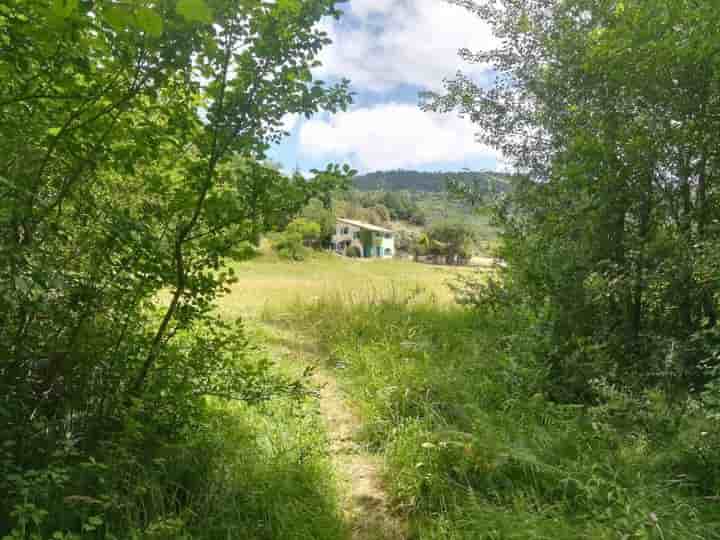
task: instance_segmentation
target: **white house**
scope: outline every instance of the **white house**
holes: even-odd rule
[[[342,218],[337,218],[335,234],[332,236],[331,247],[339,253],[345,253],[349,246],[356,246],[364,258],[389,258],[395,256],[394,234],[392,230],[366,223]]]

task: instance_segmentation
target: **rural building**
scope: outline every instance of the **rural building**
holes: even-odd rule
[[[331,241],[331,248],[340,253],[345,254],[349,246],[356,246],[363,258],[387,258],[395,256],[395,249],[394,234],[392,230],[366,223],[342,218],[337,218],[336,229]]]

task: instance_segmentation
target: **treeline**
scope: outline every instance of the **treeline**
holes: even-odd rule
[[[378,225],[385,225],[392,221],[405,221],[412,224],[421,226],[426,224],[428,218],[419,203],[422,198],[422,194],[406,191],[360,191],[355,190],[336,194],[335,207],[339,215],[351,219],[357,219]]]
[[[353,180],[353,184],[359,191],[408,191],[431,192],[442,192],[446,190],[448,180],[453,179],[471,182],[479,179],[485,192],[489,193],[493,191],[506,191],[508,184],[507,175],[500,173],[476,172],[467,171],[448,173],[450,172],[427,172],[408,170],[395,170],[391,171],[379,171],[356,176]]]
[[[274,249],[281,257],[296,261],[305,260],[313,250],[327,249],[336,230],[337,218],[351,219],[394,229],[396,254],[434,263],[457,265],[467,264],[476,252],[487,247],[483,245],[483,240],[487,240],[488,231],[473,221],[477,218],[477,210],[466,204],[458,204],[444,198],[446,206],[451,205],[454,212],[438,216],[429,213],[422,208],[438,204],[431,195],[415,192],[361,191],[344,189],[335,191],[328,200],[312,199],[304,206],[299,215],[281,231],[268,234]],[[455,197],[465,197],[464,191],[459,191]]]
[[[391,228],[393,222],[403,220],[416,225],[423,225],[426,221],[425,214],[418,204],[416,195],[408,192],[362,192],[355,190],[341,189],[333,192],[327,200],[311,199],[300,212],[300,216],[287,225],[284,231],[269,235],[275,251],[284,258],[297,261],[304,260],[310,253],[309,249],[327,249],[336,230],[337,217],[361,221],[375,225]],[[400,243],[399,249],[404,251],[404,244]]]

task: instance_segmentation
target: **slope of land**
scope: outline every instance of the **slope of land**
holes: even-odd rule
[[[462,180],[470,180],[481,177],[485,180],[488,190],[493,186],[497,189],[504,190],[507,186],[507,175],[500,173],[476,172],[467,171],[461,172],[428,172],[409,170],[394,170],[390,171],[378,171],[356,176],[353,181],[355,188],[364,191],[369,191],[381,189],[388,191],[399,191],[403,190],[425,192],[443,192],[446,188],[446,182],[449,177]]]

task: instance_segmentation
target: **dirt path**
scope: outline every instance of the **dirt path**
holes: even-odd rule
[[[366,452],[358,440],[358,433],[361,423],[344,395],[331,371],[324,366],[315,347],[287,329],[272,327],[273,349],[291,361],[318,366],[313,380],[319,387],[320,400],[319,404],[330,441],[330,452],[339,483],[338,492],[342,494],[342,509],[350,529],[352,540],[403,540],[407,537],[403,520],[393,514],[390,508],[388,497],[383,487],[381,477],[382,465],[380,459]]]

